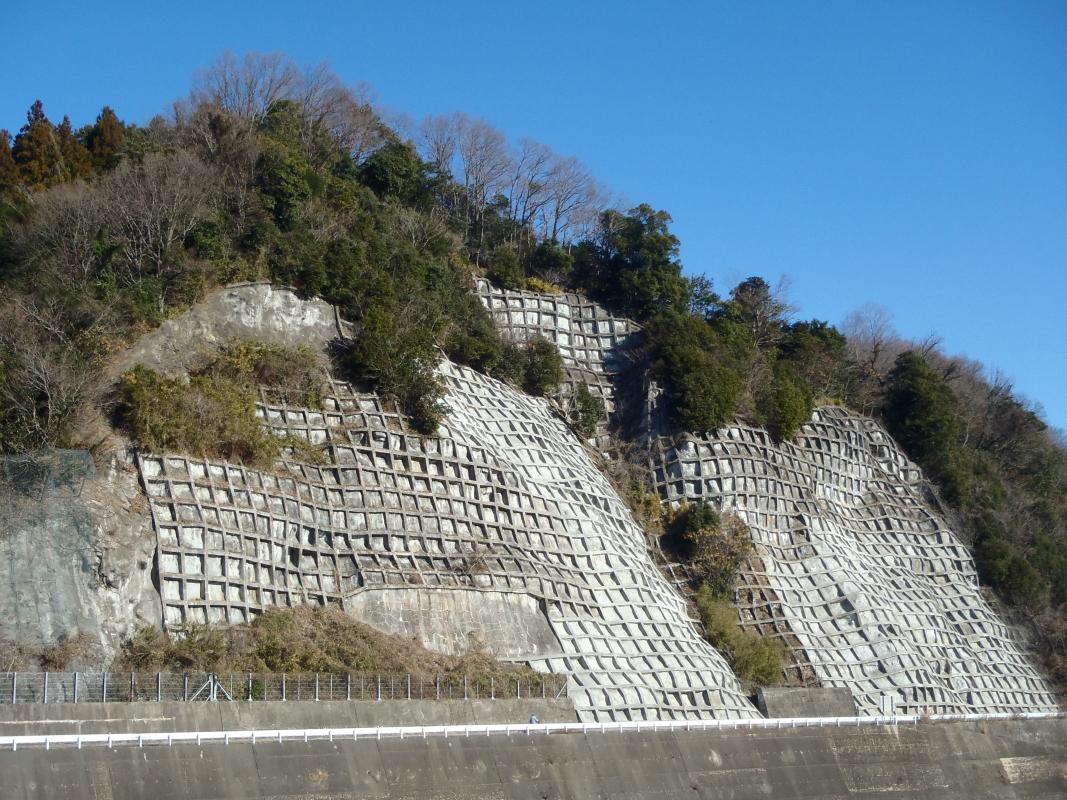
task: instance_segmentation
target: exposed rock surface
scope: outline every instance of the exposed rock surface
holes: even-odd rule
[[[261,283],[232,286],[217,290],[195,306],[175,319],[165,321],[159,328],[143,337],[114,363],[113,372],[117,375],[139,364],[164,373],[183,372],[200,357],[233,339],[252,339],[280,345],[302,344],[316,350],[322,349],[348,330],[339,319],[333,306],[321,300],[302,300],[291,290]]]
[[[81,665],[97,667],[107,663],[122,639],[141,625],[159,625],[161,614],[159,596],[152,581],[155,542],[148,505],[138,485],[136,469],[125,453],[112,457],[107,469],[75,481],[30,488],[28,493],[16,495],[5,487],[0,504],[0,637],[23,644],[49,644],[64,636],[86,634],[100,646],[82,657]],[[87,453],[71,453],[80,457],[92,465]]]

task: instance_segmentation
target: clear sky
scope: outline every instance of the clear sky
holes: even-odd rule
[[[67,112],[78,126],[110,103],[125,120],[145,121],[187,90],[191,73],[224,50],[283,50],[302,63],[327,59],[345,80],[371,82],[381,103],[414,117],[457,109],[493,121],[511,137],[531,136],[587,162],[605,183],[634,202],[647,202],[672,213],[687,273],[706,273],[722,292],[747,275],[789,276],[800,315],[838,322],[869,300],[887,306],[904,336],[941,333],[946,350],[976,358],[1013,376],[1018,390],[1043,406],[1050,423],[1067,426],[1067,0],[991,2],[601,2],[268,2],[113,2],[105,4],[18,3],[7,8],[0,64],[0,125],[17,130],[31,101],[40,96],[54,121]]]

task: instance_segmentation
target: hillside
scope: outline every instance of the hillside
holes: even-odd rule
[[[1062,438],[981,366],[899,338],[876,314],[855,317],[843,333],[822,320],[796,321],[783,294],[755,276],[719,296],[708,278],[684,278],[668,213],[644,205],[614,210],[585,166],[528,140],[513,148],[491,124],[459,114],[427,119],[410,141],[384,123],[371,104],[330,74],[254,53],[243,62],[225,58],[199,76],[171,118],[130,126],[108,108],[84,128],[52,123],[37,102],[17,136],[0,136],[0,483],[6,575],[0,583],[0,636],[11,653],[54,648],[62,636],[88,638],[105,662],[145,624],[179,637],[193,626],[244,624],[272,606],[327,605],[450,654],[479,650],[573,677],[575,705],[586,719],[753,715],[747,691],[767,679],[847,687],[863,713],[875,713],[889,694],[898,709],[952,711],[1049,709],[1067,682],[1067,457]]]

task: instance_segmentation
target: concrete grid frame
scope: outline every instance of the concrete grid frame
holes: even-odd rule
[[[981,595],[971,554],[924,499],[921,473],[876,422],[839,407],[821,407],[791,442],[774,442],[765,430],[736,425],[705,436],[690,436],[681,442],[660,438],[652,443],[652,467],[657,487],[667,503],[706,501],[740,516],[751,529],[756,552],[741,576],[737,597],[742,623],[767,635],[796,637],[821,685],[850,688],[862,713],[878,714],[885,695],[891,696],[899,713],[935,713],[1055,711],[1055,698],[1012,635]]]
[[[166,626],[198,621],[239,623],[272,606],[337,604],[376,587],[403,587],[417,591],[451,586],[495,592],[521,592],[541,599],[561,652],[531,662],[536,669],[571,675],[570,697],[583,720],[746,718],[758,716],[724,659],[695,631],[683,601],[650,560],[641,529],[573,433],[552,412],[548,404],[446,360],[440,369],[449,409],[437,437],[415,435],[375,397],[335,383],[322,409],[286,408],[260,403],[259,414],[273,430],[325,445],[325,464],[284,460],[274,473],[173,455],[143,456],[139,462],[157,530],[159,574]]]
[[[629,319],[614,316],[601,306],[575,293],[550,294],[500,289],[483,278],[475,278],[476,292],[500,331],[513,341],[524,342],[535,336],[541,336],[555,344],[559,350],[564,364],[565,380],[556,399],[567,414],[573,408],[575,393],[580,384],[585,383],[590,391],[604,401],[605,415],[601,422],[601,434],[616,407],[615,382],[629,365],[629,351],[640,341],[641,327]]]

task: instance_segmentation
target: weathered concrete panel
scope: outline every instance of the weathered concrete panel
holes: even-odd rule
[[[498,658],[519,661],[560,657],[563,651],[538,599],[528,594],[455,588],[449,589],[423,589],[414,587],[364,590],[344,598],[344,609],[352,617],[380,630],[417,639],[428,649],[452,655],[459,655],[485,650]]]
[[[857,709],[851,691],[846,688],[820,687],[762,687],[757,690],[757,707],[765,717],[782,718],[817,717],[848,717],[856,715]]]

